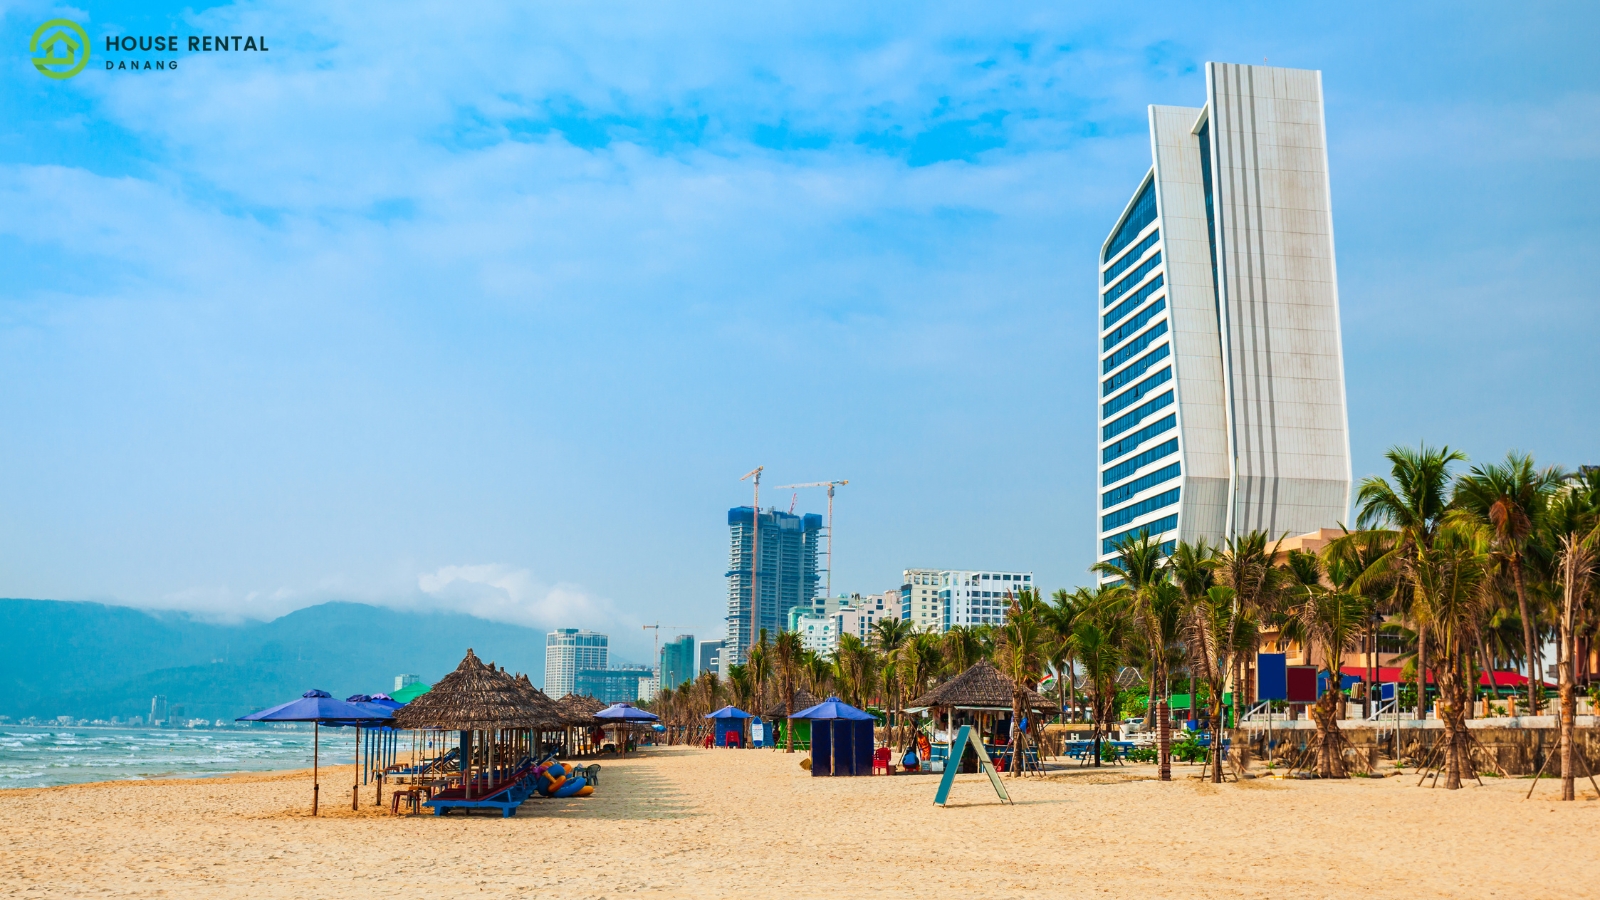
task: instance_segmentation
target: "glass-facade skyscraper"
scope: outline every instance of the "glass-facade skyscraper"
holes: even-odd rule
[[[771,509],[760,512],[759,529],[751,507],[736,507],[727,512],[731,539],[729,570],[725,573],[728,581],[727,635],[720,662],[724,673],[728,664],[744,663],[746,652],[764,627],[772,639],[787,625],[790,610],[798,606],[812,607],[819,579],[817,565],[819,540],[823,531],[822,516],[814,514],[799,516]],[[752,609],[752,553],[759,542],[760,566],[755,579],[756,601]]]
[[[1204,538],[1213,544],[1255,529],[1275,537],[1334,526],[1346,519],[1351,477],[1321,76],[1319,71],[1207,63],[1207,104],[1201,108],[1149,106],[1152,164],[1104,242],[1099,253],[1099,430],[1097,559],[1110,559],[1119,540],[1143,531],[1169,542]]]
[[[696,678],[697,664],[697,649],[694,636],[685,634],[663,644],[660,651],[659,667],[660,687],[674,689],[683,683]]]

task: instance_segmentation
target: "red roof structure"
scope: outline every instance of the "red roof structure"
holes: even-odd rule
[[[1528,678],[1520,673],[1506,671],[1496,671],[1494,682],[1499,688],[1520,688],[1527,686]],[[1377,667],[1376,672],[1376,683],[1408,683],[1415,680],[1402,678],[1400,667]],[[1364,682],[1368,671],[1365,667],[1344,666],[1341,670],[1342,676],[1352,676]],[[1490,681],[1487,672],[1480,672],[1479,686],[1490,687]],[[1428,684],[1434,684],[1434,673],[1430,669],[1427,679]]]

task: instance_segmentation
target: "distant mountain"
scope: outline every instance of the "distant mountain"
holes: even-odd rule
[[[457,665],[468,649],[510,671],[525,671],[537,686],[543,682],[545,633],[459,614],[402,612],[355,603],[328,603],[296,611],[273,621],[223,625],[199,621],[185,614],[155,613],[93,603],[0,599],[0,713],[18,719],[27,716],[96,718],[149,716],[152,696],[160,694],[190,717],[230,719],[292,698],[311,688],[325,689],[339,698],[355,693],[389,692],[397,674],[411,673],[433,683]]]

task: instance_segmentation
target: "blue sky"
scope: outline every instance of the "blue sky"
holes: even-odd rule
[[[718,633],[725,604],[726,508],[750,500],[739,475],[763,463],[770,484],[838,478],[836,590],[885,591],[907,565],[1033,569],[1047,588],[1082,583],[1093,551],[1094,253],[1149,161],[1145,104],[1202,104],[1206,59],[1324,70],[1354,469],[1371,474],[1391,443],[1449,443],[1485,460],[1517,447],[1566,466],[1596,462],[1597,306],[1589,263],[1600,232],[1600,59],[1588,44],[1600,17],[1591,5],[1197,5],[1092,11],[1080,4],[745,4],[337,5],[264,2],[213,6],[2,4],[0,17],[0,439],[0,596],[85,599],[258,618],[330,599],[457,609],[524,624],[610,628],[622,654],[643,658],[645,620]],[[105,34],[265,34],[268,54],[181,55],[177,72],[103,72]],[[88,71],[67,82],[39,77],[26,48],[35,26],[59,14],[83,23],[97,46]],[[796,509],[822,510],[815,490]]]

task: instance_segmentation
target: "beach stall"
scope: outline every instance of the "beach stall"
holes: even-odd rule
[[[714,730],[714,745],[721,747],[747,747],[746,725],[754,717],[749,713],[730,705],[708,714],[703,717],[712,721]]]
[[[951,741],[961,725],[972,725],[975,734],[980,736],[992,759],[1003,755],[1009,742],[1013,697],[1013,683],[989,661],[981,660],[963,672],[907,704],[907,712],[927,712],[933,720],[934,730],[929,748],[934,770],[941,770],[947,763]],[[1059,713],[1059,707],[1036,691],[1026,690],[1031,715]],[[960,762],[963,772],[977,772],[975,750]],[[1036,755],[1027,762],[1036,763]]]
[[[562,715],[567,753],[571,755],[589,755],[597,749],[597,738],[603,737],[603,730],[595,718],[595,714],[605,708],[605,704],[590,696],[570,693],[555,701]]]
[[[788,730],[794,728],[794,749],[806,750],[810,749],[811,726],[809,720],[789,721],[788,716],[790,709],[781,698],[764,710],[765,718],[774,723],[774,730],[772,746],[780,748],[788,747]],[[823,701],[801,687],[795,691],[792,710],[797,713]]]
[[[796,713],[792,720],[809,722],[811,731],[811,775],[816,776],[850,776],[871,774],[875,744],[874,729],[876,721],[871,714],[844,703],[836,697],[829,697],[823,702]]]
[[[377,724],[390,718],[389,711],[381,707],[359,706],[335,699],[327,691],[311,690],[304,693],[301,698],[264,710],[240,717],[236,721],[291,722],[312,722],[314,727],[313,756],[313,816],[318,814],[320,783],[319,777],[320,729],[321,725]]]

